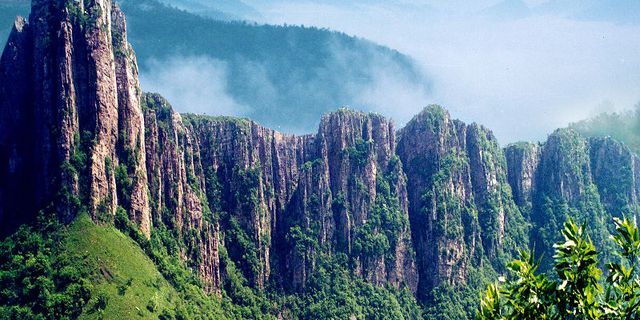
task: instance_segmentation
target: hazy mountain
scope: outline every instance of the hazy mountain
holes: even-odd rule
[[[614,138],[586,138],[573,129],[557,129],[544,144],[521,143],[502,148],[492,131],[478,124],[453,119],[444,107],[429,105],[400,128],[384,115],[342,109],[323,115],[313,134],[287,135],[247,119],[177,113],[160,94],[143,93],[138,77],[137,57],[129,41],[124,13],[108,0],[93,2],[87,8],[63,0],[40,1],[34,5],[31,21],[16,20],[0,61],[0,237],[0,319],[129,319],[133,318],[186,319],[471,319],[478,308],[479,292],[500,276],[520,248],[534,247],[543,258],[540,270],[547,271],[561,223],[570,217],[583,224],[608,255],[609,221],[624,214],[640,215],[640,158]],[[291,44],[305,44],[280,49],[267,41],[258,43],[271,58],[274,49],[296,66],[296,57],[318,46],[304,42],[335,34],[313,29],[222,24],[227,27],[214,36],[233,43],[230,35],[265,37],[277,43],[284,34]],[[182,38],[155,33],[172,41],[154,46],[189,43],[197,36],[208,39],[194,25]],[[154,21],[153,7],[144,6],[128,11]],[[359,50],[362,41],[339,35],[337,42]],[[226,92],[201,92],[215,104]],[[131,23],[132,28],[167,26],[160,21],[155,24]],[[316,55],[300,59],[314,67],[314,59],[331,55]],[[263,52],[248,45],[250,57],[259,58]],[[207,65],[207,59],[194,66],[194,75]],[[169,60],[152,65],[161,69]],[[311,96],[318,86],[305,91]]]
[[[399,111],[407,107],[402,96],[407,94],[426,97],[429,91],[427,79],[410,58],[390,49],[376,45],[365,40],[326,30],[293,26],[274,26],[210,20],[163,6],[153,1],[124,1],[122,5],[129,18],[130,39],[139,56],[143,88],[163,92],[178,110],[199,113],[248,116],[264,124],[289,132],[307,132],[315,127],[321,114],[345,104],[368,111]],[[370,97],[376,92],[383,92],[390,97],[397,96],[396,105],[390,106],[387,99],[378,101]],[[207,95],[208,92],[217,92],[215,99]]]
[[[30,1],[18,0],[2,0],[0,3],[0,45],[4,48],[5,43],[10,31],[11,31],[12,23],[15,19],[17,15],[25,16],[28,15],[30,8]]]
[[[633,110],[624,111],[620,112],[602,113],[589,119],[571,124],[570,127],[589,137],[612,137],[623,142],[631,148],[635,153],[640,154],[640,104]]]
[[[259,17],[259,13],[250,6],[243,2],[238,0],[218,0],[214,1],[204,0],[161,0],[159,1],[169,6],[178,8],[200,15],[223,20],[254,20]]]
[[[367,111],[383,112],[388,115],[405,114],[404,109],[409,107],[408,101],[420,100],[426,102],[429,91],[429,80],[410,58],[398,52],[355,37],[327,30],[294,26],[275,26],[216,20],[166,6],[154,0],[122,0],[121,5],[128,17],[130,39],[138,55],[142,84],[146,90],[163,92],[179,111],[217,115],[248,116],[264,124],[288,132],[308,132],[314,130],[322,113],[347,105]],[[178,1],[170,4],[181,7],[228,10],[235,14],[251,13],[250,8],[239,1]],[[11,5],[3,7],[3,25],[10,25],[16,13],[24,14],[26,5]]]

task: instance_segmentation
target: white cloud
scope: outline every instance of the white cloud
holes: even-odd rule
[[[461,1],[446,2],[425,0],[417,2],[361,0],[353,2],[313,1],[287,2],[283,1],[251,2],[266,18],[263,22],[313,25],[329,28],[364,37],[399,50],[414,57],[433,78],[433,96],[422,98],[430,100],[406,111],[415,113],[428,103],[439,103],[450,109],[453,115],[467,121],[475,121],[491,127],[503,143],[519,140],[531,140],[542,139],[555,128],[588,116],[605,105],[618,109],[632,107],[640,98],[640,36],[640,26],[636,25],[570,19],[548,14],[536,14],[518,19],[496,19],[476,13],[500,2],[490,0],[470,3]],[[382,81],[367,90],[366,104],[379,101],[388,105],[386,112],[392,116],[394,99],[385,93],[385,89],[395,84],[388,76],[381,77]],[[544,1],[524,1],[530,7],[540,5]],[[413,91],[410,86],[398,85],[406,94]],[[409,100],[399,94],[397,100]]]
[[[145,91],[160,93],[169,100],[177,111],[184,113],[189,113],[237,116],[244,116],[251,111],[249,107],[239,104],[227,93],[227,67],[224,62],[207,57],[184,57],[176,56],[166,60],[151,60],[141,69],[140,80]]]

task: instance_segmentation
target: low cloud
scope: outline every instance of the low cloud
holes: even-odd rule
[[[185,113],[207,114],[237,116],[245,116],[251,112],[251,108],[237,102],[228,92],[227,87],[228,74],[226,62],[202,56],[196,57],[186,57],[176,56],[166,60],[151,59],[141,67],[140,82],[145,91],[159,92],[170,101],[177,111]]]
[[[524,5],[532,10],[523,10],[523,1],[480,1],[471,3],[458,0],[444,3],[436,1],[389,1],[363,0],[346,3],[328,0],[291,2],[277,1],[249,1],[265,18],[264,22],[279,24],[302,24],[328,28],[367,38],[410,55],[420,63],[432,80],[431,94],[426,97],[411,95],[416,92],[411,83],[391,81],[393,73],[382,69],[377,84],[363,91],[362,103],[381,105],[375,107],[385,114],[403,119],[405,112],[394,115],[397,110],[392,94],[384,94],[390,87],[398,99],[410,104],[417,100],[415,107],[402,107],[403,111],[415,113],[429,103],[438,103],[448,108],[455,117],[484,124],[493,129],[502,143],[520,140],[543,140],[553,129],[589,116],[607,106],[611,111],[632,107],[640,98],[640,37],[640,24],[615,20],[615,15],[607,20],[576,18],[564,11],[542,10],[547,1],[524,1]]]

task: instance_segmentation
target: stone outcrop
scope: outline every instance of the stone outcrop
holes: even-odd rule
[[[263,287],[274,269],[284,285],[299,288],[303,287],[308,275],[314,269],[316,253],[322,251],[331,255],[340,251],[354,256],[356,273],[371,282],[380,285],[389,284],[397,287],[404,284],[414,289],[417,282],[408,219],[405,176],[395,154],[395,129],[392,123],[380,116],[342,110],[322,118],[318,134],[297,137],[285,135],[262,127],[249,120],[186,115],[186,122],[200,148],[200,163],[204,171],[199,180],[215,181],[215,194],[209,197],[208,204],[218,204],[210,210],[224,213],[221,221],[226,247],[230,256],[240,267],[255,286]],[[363,233],[377,234],[386,239],[388,246],[381,252],[371,252]],[[391,231],[381,229],[382,220],[390,217],[396,219],[397,227]],[[381,213],[382,207],[392,206],[394,211]],[[239,245],[245,237],[251,242]],[[254,256],[248,261],[241,257]],[[377,193],[383,187],[383,196]]]
[[[590,161],[593,180],[599,191],[600,198],[608,214],[615,217],[627,216],[640,214],[640,199],[638,195],[640,188],[638,175],[640,171],[638,167],[639,159],[629,148],[611,138],[593,138],[589,140]]]
[[[521,143],[509,145],[505,149],[505,153],[507,161],[508,175],[508,180],[511,187],[514,200],[523,211],[530,212],[532,201],[533,191],[535,187],[535,178],[537,171],[540,158],[540,148],[536,143]]]
[[[378,286],[405,287],[425,300],[440,285],[466,285],[470,271],[503,271],[502,261],[513,256],[515,249],[528,246],[530,230],[533,244],[549,255],[552,239],[546,235],[557,231],[568,216],[590,222],[596,229],[593,240],[605,242],[607,214],[637,213],[640,196],[640,159],[622,145],[610,139],[585,139],[572,130],[557,130],[544,145],[520,144],[501,149],[493,134],[484,127],[455,120],[441,107],[429,106],[398,132],[393,122],[381,116],[341,109],[322,118],[317,133],[300,136],[282,134],[246,119],[177,114],[161,95],[141,93],[135,55],[126,37],[126,21],[118,6],[107,0],[57,1],[33,0],[30,21],[18,17],[0,61],[0,224],[5,235],[20,224],[34,220],[39,209],[57,212],[62,221],[69,222],[80,212],[88,212],[97,223],[112,223],[124,213],[145,236],[157,235],[170,255],[180,258],[201,277],[209,293],[220,294],[227,274],[226,267],[233,263],[256,289],[274,285],[293,291],[302,290],[321,262],[342,260],[354,276]]]
[[[551,230],[561,230],[564,222],[570,217],[579,223],[588,223],[593,241],[605,246],[608,239],[608,234],[606,226],[610,221],[603,208],[597,188],[593,181],[587,140],[575,131],[570,129],[559,129],[550,135],[541,152],[539,166],[537,170],[531,220],[533,225],[532,242],[538,253],[543,255],[543,268],[548,267],[553,260],[553,244],[560,239],[560,234]]]
[[[97,219],[108,219],[114,215],[118,205],[125,206],[146,235],[150,233],[149,214],[143,158],[139,155],[133,173],[138,174],[128,204],[118,199],[114,169],[126,160],[122,150],[144,149],[143,124],[139,102],[140,92],[133,53],[126,41],[123,14],[109,1],[52,1],[32,0],[32,11],[27,24],[23,18],[18,18],[2,62],[2,100],[6,109],[16,110],[13,118],[4,117],[3,121],[14,123],[3,128],[19,127],[20,139],[14,131],[4,130],[8,135],[2,139],[2,162],[10,166],[4,172],[38,172],[20,174],[27,179],[8,178],[5,182],[21,180],[20,193],[34,195],[33,207],[21,213],[26,217],[32,216],[34,211],[53,202],[57,211],[64,220],[72,218],[76,202],[84,203],[92,216]],[[16,211],[12,198],[3,203],[4,210]],[[21,79],[11,79],[19,74]]]
[[[490,131],[475,124],[468,125],[456,120],[451,120],[448,112],[437,106],[430,106],[417,116],[401,130],[398,151],[408,177],[409,201],[409,210],[420,275],[420,293],[427,295],[430,290],[443,283],[464,284],[470,266],[481,266],[483,254],[492,257],[503,253],[506,242],[512,249],[527,243],[521,234],[509,234],[507,224],[525,223],[511,196],[510,186],[507,182],[507,172],[505,156]]]

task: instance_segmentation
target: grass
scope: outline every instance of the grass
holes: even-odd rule
[[[80,215],[69,228],[64,245],[65,250],[85,256],[95,272],[92,280],[94,287],[91,300],[79,319],[157,319],[159,314],[166,308],[170,308],[178,297],[176,290],[163,278],[153,263],[133,240],[116,229],[112,226],[97,225],[86,215]]]

